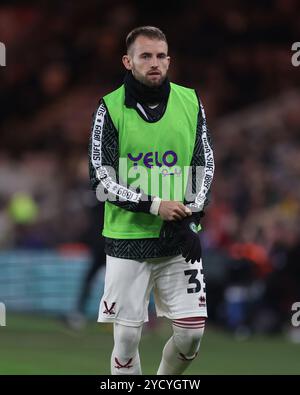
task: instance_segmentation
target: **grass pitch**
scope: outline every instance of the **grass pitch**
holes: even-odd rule
[[[88,374],[110,374],[110,356],[113,344],[111,325],[89,322],[86,328],[79,332],[68,330],[61,321],[51,318],[23,315],[7,315],[7,327],[0,327],[0,374],[44,374],[48,375],[59,374],[69,374],[73,375]],[[188,369],[185,373],[190,375],[213,374],[271,374],[275,375],[286,374],[300,374],[300,344],[292,344],[282,337],[259,337],[255,336],[245,341],[238,341],[231,335],[207,326],[201,347],[200,355]],[[159,364],[163,347],[171,332],[166,320],[159,319],[159,324],[154,330],[144,330],[140,347],[140,356],[144,374],[155,374]]]

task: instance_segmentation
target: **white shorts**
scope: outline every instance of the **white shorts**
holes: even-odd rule
[[[98,322],[115,322],[130,326],[139,326],[148,320],[148,308],[150,293],[153,288],[157,316],[164,316],[170,319],[176,319],[190,317],[207,317],[205,283],[202,268],[202,262],[186,263],[182,255],[172,257],[154,258],[143,260],[124,259],[108,256],[107,255],[104,293],[101,300],[99,309]]]

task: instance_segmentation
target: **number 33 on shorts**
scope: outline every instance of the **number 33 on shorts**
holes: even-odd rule
[[[199,307],[205,307],[206,305],[206,295],[205,280],[203,272],[203,269],[190,269],[184,271],[185,276],[187,276],[188,280],[187,293],[190,294],[195,293],[199,293],[201,294],[199,298]]]

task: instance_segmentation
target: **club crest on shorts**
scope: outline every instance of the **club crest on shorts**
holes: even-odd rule
[[[114,301],[109,309],[107,302],[105,300],[104,302],[105,309],[103,313],[104,314],[112,315],[115,314],[114,308],[116,303]]]
[[[206,300],[205,296],[200,296],[199,299],[199,303],[200,301],[199,306],[200,307],[205,307],[206,305]]]

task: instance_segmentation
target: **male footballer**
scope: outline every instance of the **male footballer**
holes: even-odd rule
[[[119,88],[104,96],[95,112],[89,148],[90,168],[90,179],[99,199],[105,200],[105,215],[103,232],[107,258],[104,293],[100,302],[98,322],[112,322],[114,329],[114,346],[111,358],[111,374],[116,375],[142,375],[138,349],[143,325],[148,319],[148,306],[150,293],[153,288],[157,315],[170,319],[173,330],[172,337],[165,343],[157,375],[181,374],[198,355],[207,315],[205,286],[202,269],[200,238],[198,232],[207,202],[214,171],[213,154],[203,106],[194,90],[170,82],[167,76],[170,61],[166,37],[160,29],[150,26],[142,26],[131,31],[126,38],[127,53],[122,58],[126,71],[124,82]]]

